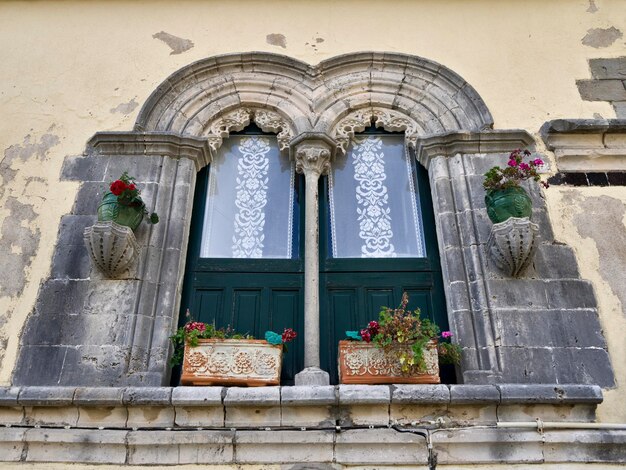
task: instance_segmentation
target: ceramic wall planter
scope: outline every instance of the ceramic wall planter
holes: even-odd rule
[[[488,191],[485,197],[485,202],[490,220],[495,224],[503,222],[512,217],[519,218],[531,218],[532,212],[532,200],[525,190],[521,187],[513,187],[511,188]]]
[[[187,343],[185,347],[181,385],[237,385],[252,386],[279,385],[282,365],[282,345],[272,345],[264,340],[222,339],[198,339],[198,346],[192,347]]]
[[[111,193],[105,194],[101,203],[98,208],[98,221],[112,221],[120,225],[128,227],[134,230],[139,226],[143,218],[144,212],[144,205],[123,205],[118,202],[118,197]]]
[[[437,342],[431,341],[424,353],[424,357],[426,364],[426,371],[415,375],[404,375],[397,357],[391,352],[386,352],[374,344],[361,341],[354,341],[344,340],[339,342],[339,375],[341,384],[387,384],[396,383],[419,384],[440,384],[437,348]],[[411,347],[408,345],[400,347]]]

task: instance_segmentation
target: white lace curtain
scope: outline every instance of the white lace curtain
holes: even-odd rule
[[[292,237],[294,182],[294,168],[292,163],[280,155],[276,138],[271,136],[230,136],[221,147],[210,166],[207,197],[201,246],[201,258],[292,258]]]
[[[332,250],[333,258],[426,257],[421,214],[413,167],[406,151],[403,135],[382,135],[377,136],[362,136],[354,139],[346,156],[335,160],[329,180]]]

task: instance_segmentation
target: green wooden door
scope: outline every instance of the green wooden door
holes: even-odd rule
[[[341,233],[331,227],[329,177],[320,182],[320,193],[322,198],[320,205],[321,238],[320,245],[320,277],[321,355],[322,367],[329,372],[333,383],[338,382],[337,363],[338,340],[345,339],[345,331],[362,329],[371,320],[376,320],[381,306],[395,307],[400,304],[402,293],[406,291],[409,295],[409,309],[420,308],[423,315],[434,321],[444,330],[448,329],[448,324],[429,184],[426,170],[413,159],[410,166],[415,185],[415,190],[421,214],[421,223],[423,227],[423,257],[391,257],[382,255],[376,258],[338,257],[332,253],[333,237],[339,237]],[[392,198],[394,187],[391,181],[385,181],[387,191]],[[372,178],[371,174],[365,174],[368,185]],[[355,208],[362,213],[364,209],[362,205]],[[347,224],[345,216],[339,223]]]
[[[202,241],[206,234],[207,205],[212,202],[210,176],[211,168],[207,167],[198,174],[181,308],[183,314],[188,307],[193,319],[225,327],[230,326],[239,332],[261,337],[267,329],[280,332],[286,327],[294,328],[300,336],[286,354],[281,382],[292,385],[295,374],[303,368],[303,255],[304,249],[300,236],[304,224],[303,177],[294,175],[292,184],[293,200],[291,251],[289,258],[237,258],[211,255],[204,252]],[[380,306],[397,306],[404,291],[410,294],[410,308],[420,308],[424,314],[438,323],[442,329],[448,329],[430,193],[426,171],[417,164],[411,163],[410,172],[414,181],[423,230],[423,256],[415,257],[405,256],[395,257],[382,255],[376,258],[344,257],[333,254],[332,244],[347,234],[340,229],[334,231],[331,222],[331,195],[329,191],[329,176],[320,179],[320,319],[322,368],[329,372],[333,383],[337,383],[336,355],[339,340],[344,339],[346,330],[354,330],[365,326],[369,320],[377,319]],[[236,208],[219,207],[226,214],[217,231],[232,223]],[[394,186],[390,183],[387,188],[391,199],[397,195]],[[401,231],[411,231],[413,224],[407,221]],[[336,200],[334,205],[346,205],[348,201]],[[188,320],[181,314],[180,325]],[[268,207],[270,212],[278,208]]]
[[[215,255],[203,248],[203,238],[207,238],[206,220],[208,216],[207,206],[214,196],[230,189],[224,186],[218,187],[210,178],[210,165],[198,173],[188,251],[186,272],[182,296],[180,326],[187,321],[184,312],[188,309],[193,319],[225,328],[229,326],[240,333],[253,335],[257,338],[263,338],[265,331],[270,330],[280,333],[286,328],[292,328],[301,335],[285,354],[281,380],[282,384],[292,384],[294,376],[303,366],[303,264],[301,258],[302,248],[299,235],[301,222],[300,211],[300,199],[303,195],[301,177],[292,174],[291,187],[283,190],[285,199],[292,201],[293,212],[288,220],[290,233],[291,253],[289,258],[263,258],[249,250],[253,257],[246,257],[246,253],[241,253],[241,246],[246,247],[245,242],[236,247],[229,235],[225,240],[232,255]],[[240,203],[233,206],[224,203],[221,207],[214,208],[225,217],[215,221],[213,230],[218,234],[210,235],[214,241],[219,240],[220,232],[227,232],[244,209],[248,211],[247,225],[240,223],[238,231],[243,227],[250,232],[251,224],[258,223],[250,214],[249,207],[242,207]],[[251,186],[268,178],[271,185],[271,175],[260,175],[257,167],[244,171],[258,176],[257,181],[246,181],[242,179],[243,170],[239,171],[232,183],[238,187]],[[267,219],[265,229],[270,230],[272,211],[277,208],[268,203],[264,209]],[[261,236],[262,243],[266,248],[270,241]],[[241,200],[241,192],[237,189],[233,195]],[[229,154],[227,158],[239,157]]]

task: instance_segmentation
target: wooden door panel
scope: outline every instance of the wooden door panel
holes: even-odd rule
[[[293,384],[295,374],[303,368],[304,335],[303,326],[303,275],[299,273],[284,274],[236,273],[222,273],[218,275],[200,272],[194,279],[194,302],[189,308],[194,319],[215,325],[219,328],[233,327],[238,333],[252,335],[257,338],[263,338],[266,331],[270,330],[280,333],[286,328],[293,328],[299,335],[283,358],[283,369],[281,380],[282,384]]]

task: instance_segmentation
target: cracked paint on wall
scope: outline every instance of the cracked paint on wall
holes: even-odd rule
[[[4,218],[0,230],[0,259],[2,259],[3,268],[0,272],[0,296],[15,296],[20,294],[25,282],[26,270],[39,245],[40,235],[40,228],[30,228],[29,224],[37,217],[32,205],[20,203],[16,197],[9,197],[5,204],[5,209],[8,209],[8,216]]]
[[[284,50],[287,46],[286,36],[282,34],[276,33],[271,33],[273,34],[268,34],[266,37],[266,43],[270,45],[277,46],[283,48]]]
[[[133,99],[126,103],[122,103],[115,107],[110,110],[111,113],[118,113],[126,115],[132,113],[139,105],[139,103],[135,101],[135,97]]]
[[[578,202],[579,211],[572,217],[580,235],[594,240],[599,254],[599,261],[600,273],[609,285],[622,304],[623,309],[622,313],[626,316],[626,270],[624,270],[624,260],[626,260],[626,228],[622,222],[626,213],[626,208],[620,200],[606,196],[588,197]],[[602,223],[590,223],[590,219],[600,221]]]
[[[614,27],[604,29],[600,28],[595,28],[589,29],[587,33],[581,41],[583,45],[589,46],[595,48],[603,48],[611,46],[614,42],[623,37],[623,32]]]
[[[23,163],[32,158],[39,160],[43,160],[50,148],[58,144],[59,140],[58,136],[48,133],[40,137],[39,140],[34,140],[31,135],[25,136],[21,144],[16,144],[11,146],[5,150],[4,156],[0,162],[0,201],[4,195],[7,186],[15,177],[18,170],[14,166],[21,162]]]
[[[194,43],[188,39],[178,37],[162,31],[157,33],[153,34],[152,38],[158,39],[162,41],[169,46],[171,50],[170,55],[175,55],[180,54],[194,47]]]
[[[596,13],[598,10],[594,0],[589,0],[589,6],[587,10],[585,10],[589,13]]]
[[[41,210],[34,206],[42,204],[48,191],[48,182],[43,177],[29,174],[32,170],[45,170],[45,164],[50,150],[61,142],[59,137],[52,133],[55,126],[50,126],[48,132],[37,138],[28,133],[21,142],[10,146],[5,150],[0,165],[0,258],[2,265],[0,272],[0,370],[4,360],[10,336],[9,325],[16,308],[14,300],[21,296],[28,280],[32,263],[39,249],[43,230],[35,223]]]
[[[623,399],[624,389],[626,382],[626,364],[623,359],[626,355],[626,344],[623,333],[626,329],[626,274],[623,269],[626,262],[626,191],[624,187],[562,188],[553,187],[545,193],[556,239],[567,244],[575,249],[581,276],[592,282],[598,303],[598,312],[612,362],[617,388],[603,391],[604,400],[597,410],[598,419],[603,422],[623,422],[626,416],[626,403]]]

